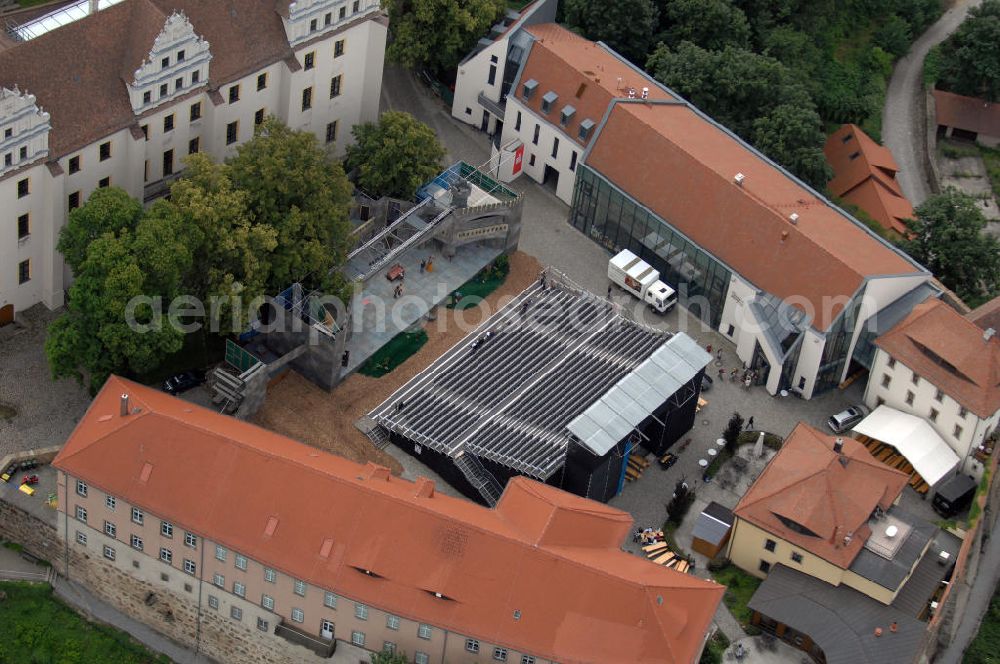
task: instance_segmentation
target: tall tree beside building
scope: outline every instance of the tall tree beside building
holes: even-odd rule
[[[566,23],[575,28],[588,39],[605,42],[613,49],[633,62],[640,63],[645,60],[654,44],[654,38],[658,25],[658,11],[652,0],[617,0],[611,3],[604,0],[565,0],[563,6]]]
[[[949,187],[945,192],[929,198],[915,210],[915,218],[908,225],[912,238],[903,241],[903,249],[930,270],[945,286],[954,291],[972,308],[1000,294],[1000,240],[983,232],[987,222],[973,197]]]
[[[971,9],[968,17],[959,27],[957,31],[940,46],[940,73],[939,83],[942,88],[963,95],[982,98],[991,102],[1000,101],[1000,0],[985,0],[980,6]]]
[[[661,30],[660,39],[671,45],[677,45],[684,41],[688,41],[708,50],[719,50],[729,45],[745,49],[749,46],[750,26],[744,13],[729,0],[671,0],[662,3],[660,13]]]
[[[388,58],[410,68],[429,68],[438,75],[453,77],[455,68],[463,56],[483,37],[502,15],[506,8],[505,0],[384,0],[383,5],[389,16],[391,37],[386,53]]]
[[[377,123],[366,123],[355,126],[352,131],[357,143],[348,147],[346,164],[349,171],[355,173],[358,186],[367,193],[376,197],[387,196],[409,200],[413,198],[417,188],[442,172],[445,151],[431,128],[408,113],[397,111],[390,111],[383,114]]]

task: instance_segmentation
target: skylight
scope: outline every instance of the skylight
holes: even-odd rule
[[[66,6],[28,22],[13,29],[13,34],[23,41],[30,40],[86,17],[90,14],[90,0],[82,0]],[[98,0],[97,5],[98,11],[106,9],[123,0]]]

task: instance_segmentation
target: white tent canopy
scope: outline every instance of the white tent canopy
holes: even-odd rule
[[[881,405],[855,427],[853,431],[891,445],[911,463],[916,471],[926,482],[932,486],[954,470],[960,461],[957,455],[926,421],[921,418]]]

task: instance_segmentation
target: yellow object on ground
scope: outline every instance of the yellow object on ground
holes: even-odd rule
[[[35,492],[34,488],[27,484],[22,484],[19,488],[20,491],[30,496],[33,496]]]

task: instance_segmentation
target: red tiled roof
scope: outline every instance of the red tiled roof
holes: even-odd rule
[[[959,95],[935,89],[932,93],[935,101],[937,124],[966,130],[993,137],[1000,137],[1000,103],[991,103],[981,99]]]
[[[989,340],[984,339],[984,330],[943,302],[931,299],[915,307],[909,315],[876,340],[876,345],[981,418],[992,417],[1000,408],[1000,340],[994,335]]]
[[[495,510],[432,492],[427,479],[415,483],[397,478],[376,464],[360,465],[131,382],[111,376],[53,463],[58,469],[295,577],[392,612],[513,649],[564,662],[691,662],[696,657],[724,590],[720,585],[662,568],[619,549],[633,522],[624,512],[521,477],[512,479]],[[119,394],[128,393],[134,414],[119,416]],[[139,476],[151,466],[145,483]],[[370,569],[377,577],[357,572]]]
[[[39,106],[50,114],[52,127],[49,144],[50,158],[58,158],[136,122],[125,83],[133,79],[135,70],[151,49],[168,16],[175,11],[184,13],[192,23],[195,33],[209,42],[212,56],[209,86],[214,88],[289,56],[292,52],[274,2],[267,0],[127,0],[14,47],[0,50],[0,86],[19,89],[35,95]]]
[[[734,509],[735,515],[846,570],[864,545],[871,531],[866,523],[877,506],[887,510],[907,483],[909,476],[877,461],[862,444],[853,439],[843,438],[843,450],[840,456],[833,451],[836,439],[800,422],[778,452]],[[778,516],[802,526],[815,533],[816,537],[791,530]],[[850,543],[844,546],[844,539],[850,533]]]
[[[703,117],[687,104],[618,102],[585,160],[587,166],[596,170],[760,288],[796,304],[804,298],[814,309],[813,327],[825,331],[843,307],[838,298],[855,294],[867,275],[916,274],[919,268],[850,220],[837,208],[790,178],[729,133]],[[742,188],[733,182],[737,172],[746,176]],[[788,219],[793,212],[800,216],[794,226]]]
[[[568,104],[577,110],[573,118],[564,128],[565,133],[578,144],[585,145],[590,141],[579,140],[580,123],[587,118],[593,121],[595,129],[591,134],[591,139],[613,98],[628,98],[628,89],[633,88],[638,97],[643,87],[648,87],[650,99],[673,99],[655,80],[598,45],[558,25],[550,23],[530,26],[525,29],[536,38],[519,80],[521,84],[532,79],[539,81],[538,89],[531,100],[524,100],[519,89],[512,92],[518,100],[540,116],[547,117],[553,125],[559,126],[562,108]],[[558,94],[558,100],[547,115],[541,112],[542,97],[551,90]]]
[[[905,220],[913,217],[913,207],[905,197],[895,178],[898,168],[888,148],[878,144],[856,125],[845,124],[827,138],[824,153],[834,172],[834,178],[827,184],[832,193],[859,207],[884,227],[904,235],[907,231]]]
[[[981,305],[966,315],[968,319],[984,330],[992,328],[996,331],[1000,331],[1000,296]]]

